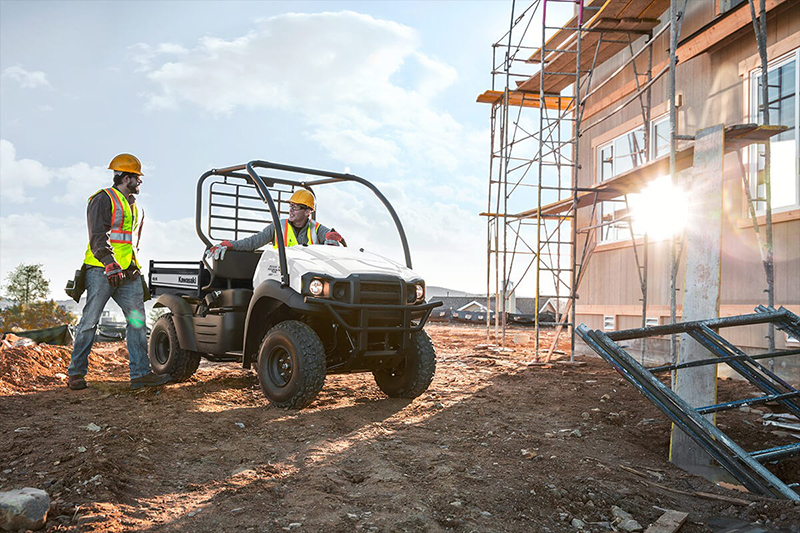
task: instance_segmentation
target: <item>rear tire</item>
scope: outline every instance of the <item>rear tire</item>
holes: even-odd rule
[[[379,388],[390,397],[401,398],[416,398],[427,390],[433,379],[435,372],[436,361],[435,350],[429,336],[423,329],[412,335],[411,345],[405,354],[405,361],[397,368],[390,370],[380,370],[372,373]]]
[[[317,333],[310,326],[295,320],[287,320],[276,325],[267,332],[259,349],[257,368],[259,380],[263,393],[274,406],[287,408],[302,409],[313,401],[324,385],[326,366],[324,347]]]
[[[202,356],[197,352],[180,349],[178,338],[171,313],[167,313],[157,320],[151,332],[148,350],[148,356],[151,367],[156,374],[170,374],[174,382],[179,382],[188,380],[198,368]]]

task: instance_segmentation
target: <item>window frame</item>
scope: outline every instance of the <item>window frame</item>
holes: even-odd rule
[[[622,173],[617,171],[616,165],[617,159],[615,153],[616,142],[638,131],[644,132],[644,125],[641,124],[595,147],[596,173],[596,183],[607,181]],[[627,227],[627,222],[622,221],[618,224],[610,224],[599,227],[597,233],[597,244],[603,244],[631,241],[630,231]],[[649,122],[650,129],[648,143],[645,148],[641,163],[631,168],[635,168],[652,160],[656,150],[656,139],[655,132],[657,126],[669,121],[669,113],[664,113]],[[598,223],[602,223],[604,216],[604,206],[610,207],[614,204],[624,204],[623,199],[598,202]],[[609,176],[605,176],[604,171],[609,162],[602,156],[607,149],[611,149],[611,171]],[[624,206],[619,209],[613,209],[613,215],[619,212],[624,216],[627,211]],[[639,237],[644,234],[637,233],[635,226],[633,230],[634,237]],[[614,236],[606,238],[606,233],[614,231]],[[625,236],[620,234],[625,231]],[[636,193],[632,193],[629,198]],[[629,153],[626,157],[630,157]]]
[[[795,197],[794,202],[788,205],[772,208],[773,213],[795,210],[800,206],[800,48],[795,49],[772,60],[768,64],[768,73],[792,62],[795,63],[794,121],[795,175]],[[759,123],[758,96],[759,85],[758,79],[761,74],[761,66],[751,69],[747,77],[748,83],[747,97],[748,121],[754,123]],[[758,144],[754,144],[744,150],[747,160],[746,166],[751,195],[755,199],[758,194],[757,165],[758,155]],[[756,216],[763,216],[767,210],[763,202],[756,202]]]

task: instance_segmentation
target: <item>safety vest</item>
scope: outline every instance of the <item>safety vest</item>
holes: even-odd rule
[[[120,265],[123,270],[128,268],[132,263],[138,268],[140,267],[134,253],[133,238],[134,234],[138,234],[140,227],[139,211],[135,203],[131,206],[122,193],[114,187],[102,189],[89,197],[89,202],[98,194],[103,193],[107,194],[111,200],[112,206],[112,219],[109,240],[112,246],[115,261]],[[85,256],[84,263],[90,265],[104,267],[103,263],[94,256],[91,250],[91,243],[89,243]]]
[[[284,243],[287,248],[298,244],[293,227],[290,223],[288,219],[281,219],[281,224],[283,228]],[[318,240],[317,231],[321,224],[309,218],[308,225],[308,243],[313,244],[318,244]],[[276,238],[273,238],[273,243],[274,249],[278,247]]]

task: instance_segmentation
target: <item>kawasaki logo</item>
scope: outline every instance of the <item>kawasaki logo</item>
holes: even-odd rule
[[[178,281],[182,283],[187,283],[196,284],[198,278],[194,277],[186,277],[178,276]]]

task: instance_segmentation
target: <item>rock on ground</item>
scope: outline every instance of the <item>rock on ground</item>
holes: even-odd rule
[[[45,491],[34,488],[25,488],[16,490],[0,492],[0,528],[7,530],[29,529],[34,530],[41,529],[45,524],[50,504],[50,498]]]

